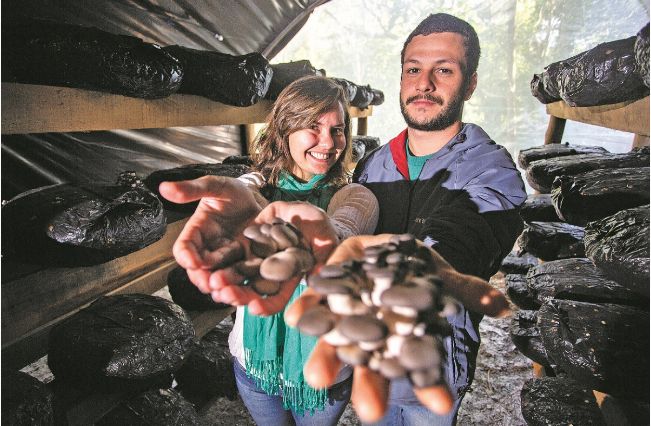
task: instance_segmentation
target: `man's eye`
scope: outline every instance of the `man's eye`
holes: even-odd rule
[[[419,70],[416,68],[410,68],[405,71],[406,74],[414,74],[418,72]]]
[[[343,135],[344,133],[344,129],[340,128],[337,128],[333,129],[333,134],[338,135]]]

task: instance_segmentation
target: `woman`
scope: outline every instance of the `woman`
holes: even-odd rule
[[[291,202],[307,202],[326,211],[335,234],[339,241],[351,236],[373,233],[378,217],[377,201],[370,191],[358,184],[347,184],[351,147],[351,125],[344,91],[337,83],[325,77],[311,76],[295,81],[280,94],[252,151],[253,165],[249,173],[239,178],[251,190],[249,194],[242,193],[234,182],[223,179],[218,186],[231,194],[211,199],[204,198],[175,245],[175,256],[180,264],[188,269],[189,276],[202,291],[211,292],[216,300],[225,301],[217,294],[223,286],[224,272],[211,272],[207,262],[198,262],[197,257],[207,257],[203,245],[209,246],[210,233],[199,235],[200,230],[208,229],[201,218],[219,212],[212,226],[222,228],[251,217],[254,210],[246,199],[252,194],[261,208],[272,202],[280,202],[281,208],[296,208],[300,216],[300,206]],[[235,360],[236,381],[243,400],[256,423],[267,425],[290,425],[295,424],[336,425],[349,400],[352,381],[351,370],[346,367],[341,369],[333,385],[327,389],[313,389],[306,384],[303,375],[303,367],[318,339],[300,334],[296,329],[286,326],[283,318],[284,310],[267,317],[252,315],[250,305],[238,307],[235,323],[228,343]],[[290,303],[297,299],[307,287],[303,279],[291,295]],[[161,193],[168,199],[172,192],[165,183],[160,187]],[[215,256],[223,260],[226,256],[221,253]],[[241,231],[242,222],[233,227]],[[226,281],[236,281],[231,275]]]

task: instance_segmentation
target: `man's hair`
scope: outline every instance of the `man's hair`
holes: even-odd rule
[[[480,56],[480,47],[478,37],[474,29],[469,23],[451,15],[442,13],[430,15],[426,18],[414,29],[405,42],[401,54],[401,65],[403,65],[405,53],[407,46],[415,36],[422,35],[426,36],[435,33],[452,32],[464,36],[466,50],[465,54],[466,64],[466,68],[464,72],[465,79],[468,79],[477,69]]]

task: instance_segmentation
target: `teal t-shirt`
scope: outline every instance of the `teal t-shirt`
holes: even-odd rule
[[[433,154],[431,154],[424,156],[415,156],[411,154],[408,145],[408,137],[405,144],[409,173],[409,177],[411,181],[416,180],[419,176],[425,163]]]

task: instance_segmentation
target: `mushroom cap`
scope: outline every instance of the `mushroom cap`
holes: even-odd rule
[[[263,279],[255,279],[251,284],[252,289],[257,293],[261,295],[273,295],[277,294],[280,290],[282,282],[265,280]]]
[[[281,282],[286,281],[298,275],[301,270],[299,260],[296,256],[286,251],[280,251],[264,259],[260,265],[260,274],[264,279]]]
[[[317,273],[307,278],[308,286],[320,295],[339,294],[355,294],[357,290],[357,286],[355,282],[352,278],[345,277],[339,278],[326,278]]]
[[[296,327],[301,333],[313,336],[318,337],[332,330],[337,323],[338,317],[333,313],[324,305],[317,305],[304,312],[298,321]]]
[[[397,358],[392,357],[388,358],[382,358],[379,362],[378,368],[378,372],[383,376],[388,379],[395,379],[403,377],[406,375],[406,371]]]
[[[431,307],[434,302],[434,298],[430,289],[420,286],[415,286],[395,285],[383,291],[380,296],[380,300],[383,306],[387,306],[392,307],[396,306],[413,308],[420,311]]]
[[[283,223],[273,224],[270,228],[269,232],[269,236],[275,241],[279,249],[281,250],[298,245],[299,239],[298,235],[291,228],[287,226]]]
[[[357,342],[365,341],[368,342],[375,342],[385,338],[389,332],[387,325],[373,316],[369,315],[352,315],[341,318],[339,325],[340,333],[352,341]]]
[[[277,245],[275,241],[270,237],[261,233],[261,234],[250,240],[250,248],[252,253],[260,257],[265,258],[271,255],[277,251]]]
[[[421,388],[430,387],[441,383],[441,379],[442,375],[440,369],[441,368],[433,368],[413,371],[409,373],[409,377],[411,382],[415,388]]]
[[[297,247],[289,247],[284,251],[290,253],[296,256],[300,264],[301,272],[306,273],[310,272],[314,268],[316,261],[313,256],[312,253],[307,250]]]
[[[403,343],[400,349],[400,354],[399,358],[402,365],[408,370],[420,370],[438,367],[441,361],[441,354],[443,347],[437,339],[429,335],[425,335],[420,337],[407,338]]]
[[[347,275],[348,271],[344,266],[338,265],[325,265],[320,269],[319,273],[322,277],[327,278],[341,278]]]
[[[259,274],[260,266],[264,259],[257,257],[246,259],[246,260],[235,263],[233,267],[237,272],[245,277],[249,278],[257,276]]]
[[[339,346],[336,349],[336,353],[338,357],[343,363],[355,366],[366,365],[371,357],[371,353],[362,349],[356,344],[349,345]]]

